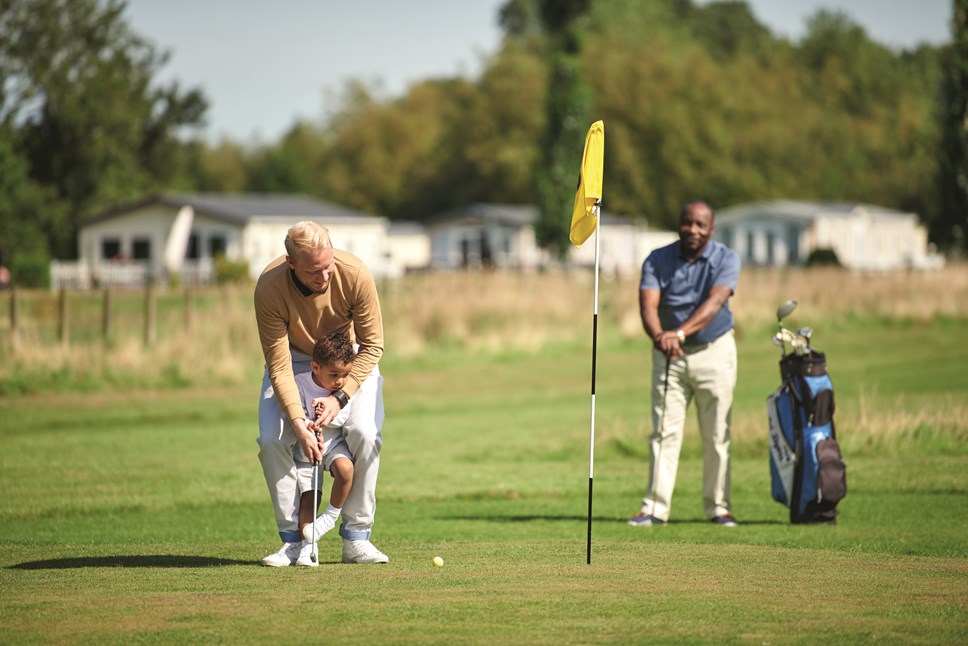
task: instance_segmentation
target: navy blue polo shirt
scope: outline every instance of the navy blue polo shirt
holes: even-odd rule
[[[681,242],[677,241],[669,245],[653,250],[643,263],[640,289],[658,290],[660,294],[659,317],[664,330],[675,330],[692,315],[695,311],[709,296],[711,288],[715,285],[728,286],[733,294],[739,278],[740,262],[738,255],[724,244],[714,240],[709,240],[700,256],[694,261],[688,260],[681,255]],[[686,340],[686,345],[702,345],[714,341],[733,328],[733,316],[729,308],[727,300],[721,309],[703,329],[688,336]]]

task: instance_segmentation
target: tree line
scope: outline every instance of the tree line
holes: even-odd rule
[[[968,90],[968,0],[952,0],[952,43],[897,51],[873,40],[844,14],[821,10],[808,19],[805,34],[797,43],[771,33],[741,0],[699,5],[691,0],[508,0],[499,11],[504,40],[477,77],[436,78],[412,84],[401,96],[385,96],[377,86],[351,81],[328,100],[326,116],[297,121],[275,142],[256,144],[225,139],[210,143],[200,136],[207,106],[203,90],[156,82],[167,56],[130,29],[119,0],[7,0],[0,4],[0,263],[28,257],[74,257],[78,227],[97,212],[155,191],[298,192],[394,219],[424,220],[451,208],[477,201],[538,204],[547,221],[539,229],[539,239],[552,250],[563,249],[586,128],[594,119],[605,121],[605,208],[665,228],[673,227],[682,201],[702,198],[719,207],[752,200],[789,199],[868,202],[920,214],[938,246],[958,253],[964,248],[968,222],[965,121]]]

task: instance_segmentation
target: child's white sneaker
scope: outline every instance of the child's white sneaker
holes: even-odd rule
[[[323,514],[315,519],[314,524],[310,524],[303,527],[302,534],[305,540],[311,543],[313,540],[313,529],[315,524],[315,537],[317,541],[324,535],[335,527],[336,519],[327,514]]]
[[[307,567],[318,567],[318,555],[315,550],[315,545],[310,541],[304,541],[302,544],[295,564],[298,566]]]

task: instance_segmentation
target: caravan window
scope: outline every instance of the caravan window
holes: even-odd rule
[[[213,235],[209,240],[209,254],[211,258],[225,257],[227,245],[225,237],[218,235]]]
[[[121,256],[121,247],[120,240],[116,238],[104,238],[101,243],[101,256],[103,260],[110,260],[119,259]]]
[[[134,260],[150,260],[151,256],[151,247],[149,239],[141,238],[135,238],[132,243],[132,254]]]
[[[186,258],[196,260],[199,258],[199,250],[198,237],[196,234],[192,233],[189,238],[186,253]]]

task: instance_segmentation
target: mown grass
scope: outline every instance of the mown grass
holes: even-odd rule
[[[37,393],[0,398],[0,626],[6,643],[277,643],[281,641],[448,644],[457,643],[963,643],[968,637],[968,477],[967,350],[961,342],[968,319],[941,314],[927,320],[846,313],[820,317],[804,302],[793,324],[813,324],[818,345],[827,351],[838,397],[837,421],[848,467],[848,491],[837,526],[790,526],[783,507],[770,500],[763,399],[777,385],[776,350],[769,342],[769,314],[739,328],[740,375],[735,412],[733,502],[742,526],[727,530],[705,522],[700,503],[701,458],[694,422],[688,427],[671,523],[659,529],[629,528],[624,521],[636,510],[645,480],[649,369],[645,339],[623,332],[620,315],[605,314],[599,350],[592,564],[585,564],[588,469],[590,338],[549,335],[536,349],[509,343],[495,349],[452,340],[411,356],[389,352],[383,364],[388,412],[374,541],[392,557],[388,567],[339,565],[339,538],[323,538],[320,569],[261,569],[256,561],[277,546],[268,498],[255,452],[257,375],[199,386]],[[431,567],[435,554],[445,558],[444,568]]]

